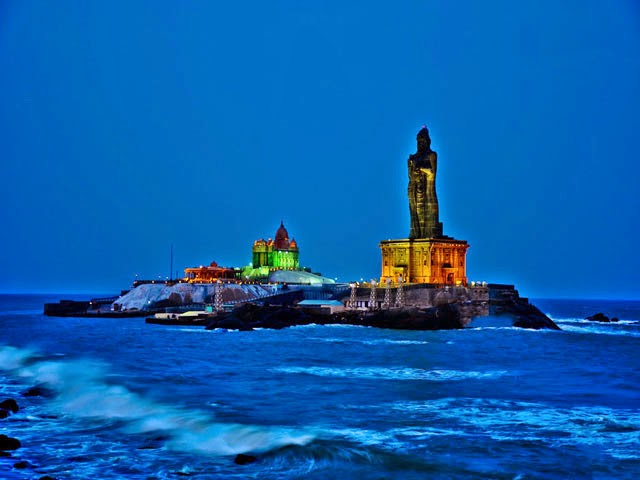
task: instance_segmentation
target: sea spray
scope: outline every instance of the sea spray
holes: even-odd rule
[[[166,447],[183,451],[196,451],[213,455],[231,455],[247,452],[259,453],[289,445],[306,445],[314,439],[314,434],[281,427],[267,427],[215,422],[211,414],[200,411],[184,409],[149,400],[121,385],[108,382],[108,370],[106,365],[88,360],[37,360],[36,351],[6,346],[0,348],[0,368],[23,381],[42,386],[54,393],[48,408],[65,414],[73,418],[90,419],[95,422],[120,422],[120,427],[126,434],[140,434],[159,431],[167,438]]]

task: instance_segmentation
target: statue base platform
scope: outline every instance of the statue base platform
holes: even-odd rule
[[[382,273],[380,281],[384,284],[389,279],[393,283],[397,283],[401,277],[403,283],[425,283],[447,285],[467,285],[466,269],[466,253],[469,246],[467,241],[444,236],[435,238],[405,239],[392,239],[380,241],[380,246],[382,254]]]

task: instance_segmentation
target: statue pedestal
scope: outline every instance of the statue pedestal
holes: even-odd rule
[[[382,271],[380,282],[384,283],[388,279],[395,283],[401,274],[405,283],[423,283],[447,285],[467,285],[466,268],[466,253],[469,246],[467,241],[454,239],[449,237],[439,238],[407,239],[382,240],[380,246],[382,254]]]

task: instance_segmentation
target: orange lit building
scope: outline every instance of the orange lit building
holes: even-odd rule
[[[213,262],[208,266],[204,266],[189,268],[185,268],[185,280],[191,283],[214,283],[218,280],[228,281],[236,279],[236,272],[233,268],[221,267],[215,262]]]
[[[401,239],[381,241],[380,246],[382,253],[382,266],[381,283],[389,279],[395,283],[401,274],[403,282],[440,284],[467,285],[466,268],[466,253],[469,246],[466,241],[448,238],[432,239]]]

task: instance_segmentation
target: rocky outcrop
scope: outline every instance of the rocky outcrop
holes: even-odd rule
[[[58,303],[44,303],[44,314],[50,316],[71,316],[84,313],[89,309],[90,305],[89,301],[60,300]]]
[[[9,437],[5,435],[0,435],[0,451],[4,451],[15,450],[21,447],[21,444],[19,440],[15,438]]]
[[[410,307],[406,308],[398,308],[368,312],[347,311],[333,315],[334,319],[331,323],[337,323],[366,326],[389,329],[414,330],[444,330],[465,328],[458,310],[454,304],[445,304],[439,307],[425,308]]]
[[[503,305],[504,313],[508,314],[514,317],[513,327],[516,327],[530,329],[544,329],[561,330],[555,322],[533,305],[526,303],[520,303],[515,301],[510,304]]]
[[[17,403],[14,399],[7,399],[0,402],[0,419],[4,419],[8,417],[13,413],[17,413],[19,411],[19,407]]]
[[[617,322],[620,320],[616,317],[614,317],[610,318],[601,312],[599,312],[595,314],[587,317],[585,319],[590,321],[601,322],[606,323]]]
[[[251,455],[243,454],[239,454],[234,458],[234,463],[240,465],[244,465],[252,463],[256,461],[257,457]]]
[[[513,327],[532,329],[544,329],[561,330],[555,322],[533,305],[529,303],[527,298],[520,297],[518,292],[513,285],[499,284],[488,284],[489,294],[490,314],[498,316],[510,316],[513,320]]]
[[[17,403],[14,399],[7,399],[1,402],[0,403],[0,409],[11,411],[12,413],[16,413],[19,411],[19,407]]]
[[[206,329],[213,329],[220,328],[247,331],[257,328],[280,329],[298,325],[319,324],[337,324],[367,326],[392,329],[423,330],[458,329],[464,327],[456,306],[449,304],[438,307],[421,309],[417,308],[402,308],[373,311],[364,311],[350,310],[328,315],[306,311],[301,308],[276,306],[260,306],[252,304],[243,304],[229,313],[222,314],[212,320]]]
[[[23,397],[49,397],[53,396],[51,391],[45,387],[41,386],[34,386],[22,392]]]

